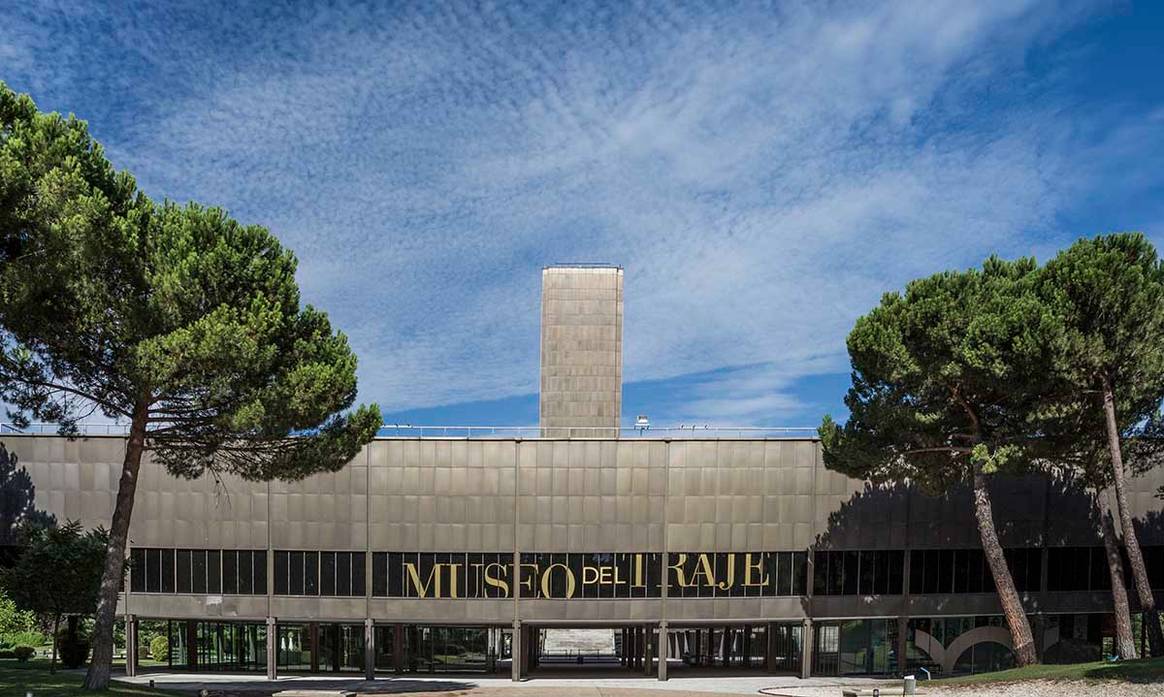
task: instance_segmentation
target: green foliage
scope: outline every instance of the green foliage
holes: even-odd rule
[[[13,650],[14,657],[21,662],[26,662],[35,655],[35,647],[28,645],[17,645]]]
[[[95,610],[108,539],[103,529],[82,532],[79,522],[69,522],[57,527],[27,526],[21,530],[23,550],[12,567],[0,571],[0,582],[9,589],[15,603],[23,609],[50,617],[72,614],[92,614]]]
[[[161,662],[165,662],[169,660],[169,642],[167,636],[155,636],[151,641],[149,645],[150,656],[156,661]]]
[[[34,613],[18,608],[15,602],[5,593],[0,593],[0,642],[4,642],[4,637],[17,632],[35,631],[37,627],[36,618]]]
[[[46,645],[50,643],[49,637],[37,630],[33,629],[13,632],[5,634],[0,638],[0,644],[7,647],[26,646],[32,646],[37,647]]]
[[[1038,295],[1036,264],[1030,258],[1010,262],[991,257],[981,269],[943,273],[911,282],[903,293],[886,293],[879,306],[858,320],[847,341],[852,367],[852,385],[845,399],[851,415],[843,427],[827,416],[819,429],[826,465],[849,475],[878,482],[909,479],[932,491],[942,491],[955,482],[966,482],[974,472],[1020,471],[1031,464],[1028,417],[1037,404],[1030,388],[1035,366],[1047,360],[1047,337],[1058,331],[1054,319]]]
[[[1101,489],[1111,484],[1111,472],[1105,442],[1105,428],[1101,409],[1105,382],[1114,394],[1118,426],[1125,440],[1129,466],[1135,471],[1157,466],[1164,444],[1164,418],[1159,411],[1164,391],[1164,266],[1151,243],[1140,233],[1121,233],[1079,240],[1046,264],[1040,276],[1039,293],[1062,327],[1052,346],[1051,358],[1040,375],[1040,394],[1045,403],[1039,424],[1044,439],[1059,441],[1062,457],[1078,467],[1090,485]]]
[[[10,416],[20,424],[34,418],[58,423],[67,434],[93,409],[143,426],[150,433],[146,445],[173,474],[194,478],[208,470],[233,472],[250,479],[297,479],[319,471],[340,469],[375,433],[382,421],[375,405],[345,413],[356,397],[356,359],[342,333],[333,332],[325,314],[300,303],[295,258],[264,227],[240,224],[216,208],[153,202],[139,192],[129,174],[115,172],[81,120],[39,113],[31,101],[0,84],[0,399],[12,406]]]
[[[79,634],[71,637],[66,633],[62,633],[59,637],[58,646],[61,662],[66,668],[78,668],[84,665],[87,661],[91,645],[90,641],[87,636]]]

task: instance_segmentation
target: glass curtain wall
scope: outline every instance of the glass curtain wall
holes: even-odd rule
[[[362,671],[364,656],[364,629],[363,625],[341,624],[320,624],[319,629],[319,668],[320,672]]]
[[[986,626],[1005,627],[1005,619],[1001,616],[968,616],[940,618],[913,618],[908,622],[907,647],[907,670],[914,670],[922,666],[935,673],[941,670],[941,665],[924,651],[917,647],[917,631],[924,631],[944,647],[949,647],[959,636],[976,628]],[[1013,653],[1002,645],[991,642],[980,642],[964,650],[955,660],[953,673],[973,673],[993,671],[1014,667]]]
[[[279,670],[294,671],[311,671],[311,649],[309,629],[308,625],[295,625],[279,624],[277,628],[276,664]]]
[[[477,627],[428,626],[410,626],[405,628],[405,669],[415,672],[439,673],[444,672],[492,672],[496,670],[497,654],[496,647],[490,647],[489,628]]]
[[[897,642],[897,621],[893,619],[871,619],[840,622],[820,623],[815,634],[815,644],[813,673],[820,675],[842,675],[887,674],[897,672],[896,646]]]
[[[266,625],[259,623],[232,623],[174,620],[165,622],[165,635],[168,640],[168,660],[158,661],[151,655],[147,663],[144,652],[139,658],[141,665],[166,665],[171,668],[185,668],[212,671],[266,671]]]

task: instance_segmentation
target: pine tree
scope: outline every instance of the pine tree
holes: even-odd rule
[[[879,306],[858,320],[847,341],[852,367],[852,386],[844,400],[851,414],[843,427],[826,417],[820,431],[826,466],[872,482],[911,482],[936,495],[955,485],[968,485],[973,492],[974,512],[982,547],[997,590],[1020,666],[1038,662],[1031,629],[995,529],[989,481],[998,472],[1023,472],[1034,466],[1026,417],[1032,405],[1029,367],[1045,359],[1040,334],[1050,319],[1036,292],[1037,269],[1032,259],[1007,262],[992,258],[979,270],[944,273],[909,283],[904,293],[886,293]]]
[[[62,434],[76,434],[78,421],[97,411],[127,424],[128,434],[100,589],[87,688],[102,689],[108,684],[113,648],[113,624],[140,465],[146,453],[176,476],[197,477],[209,472],[230,472],[252,479],[299,479],[315,472],[340,470],[376,433],[381,418],[375,405],[349,411],[356,397],[356,359],[343,335],[333,331],[325,314],[301,303],[295,277],[297,261],[264,227],[240,224],[219,209],[154,203],[138,190],[131,176],[113,169],[81,120],[39,113],[32,101],[0,84],[0,398],[11,406],[10,418],[20,424],[34,419],[58,423]]]

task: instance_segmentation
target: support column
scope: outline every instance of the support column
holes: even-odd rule
[[[185,620],[186,649],[186,664],[190,670],[195,670],[198,668],[197,641],[197,620]]]
[[[401,622],[393,625],[393,665],[395,674],[400,674],[404,672],[404,645],[405,641],[404,630],[404,626]]]
[[[904,676],[908,669],[907,662],[908,652],[908,617],[902,616],[897,619],[898,626],[897,657],[897,672]]]
[[[619,652],[619,659],[620,665],[625,667],[627,663],[628,633],[626,627],[620,629],[620,637],[621,639],[618,654]]]
[[[319,673],[319,623],[315,622],[308,623],[308,635],[310,659],[310,672],[315,673]]]
[[[811,619],[804,619],[802,625],[801,657],[800,670],[800,676],[803,680],[811,676],[813,644],[813,628]]]
[[[266,664],[267,679],[272,681],[277,679],[277,660],[278,636],[276,618],[267,616],[266,621]]]
[[[702,637],[703,629],[698,626],[694,631],[694,665],[698,666],[702,665],[703,653],[702,651],[703,647]]]
[[[670,645],[667,621],[662,621],[659,626],[658,657],[658,680],[663,681],[668,680],[668,659],[670,652]]]
[[[776,658],[778,625],[773,622],[768,622],[766,632],[765,665],[766,673],[773,674],[777,672]]]
[[[131,615],[127,615],[125,620],[126,624],[125,634],[126,640],[126,676],[131,677],[136,676],[138,664],[138,651],[137,620],[135,616]]]
[[[1043,658],[1045,645],[1046,616],[1041,610],[1033,617],[1032,630],[1036,654],[1041,662]]]
[[[365,679],[371,681],[375,679],[375,661],[376,655],[374,621],[366,617],[364,627],[365,649]]]
[[[519,621],[514,621],[513,625],[511,643],[511,680],[515,682],[521,681],[522,675],[522,662],[524,646],[523,638],[522,634],[524,629]]]
[[[652,660],[654,656],[654,637],[653,628],[648,626],[641,629],[644,644],[643,661],[643,669],[644,675],[649,676],[652,671]]]

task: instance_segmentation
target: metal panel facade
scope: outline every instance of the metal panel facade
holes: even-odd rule
[[[295,482],[252,483],[231,477],[185,480],[172,477],[148,460],[143,465],[131,532],[131,547],[267,550],[268,584],[275,550],[353,551],[366,553],[367,594],[355,597],[129,593],[129,610],[140,616],[314,619],[506,624],[515,619],[514,599],[372,597],[372,552],[474,552],[497,553],[729,552],[975,548],[979,545],[965,490],[933,498],[907,487],[873,487],[826,470],[813,440],[418,439],[376,439],[345,469]],[[606,622],[617,620],[691,621],[897,615],[959,608],[968,614],[998,611],[992,592],[954,597],[754,597],[519,600],[519,618],[547,622]],[[91,527],[109,524],[124,445],[122,437],[93,437],[72,441],[48,436],[15,436],[2,439],[32,483],[27,495],[36,510]],[[1018,547],[1096,545],[1086,497],[1038,477],[997,480],[992,486],[996,518],[1004,545]],[[1147,545],[1162,544],[1160,501],[1152,495],[1164,481],[1163,472],[1129,481]],[[1107,601],[1102,594],[1080,595],[1098,609]]]
[[[623,294],[623,270],[615,267],[566,266],[544,268],[542,280],[540,418],[543,436],[552,437],[605,437],[617,435],[621,406]]]

